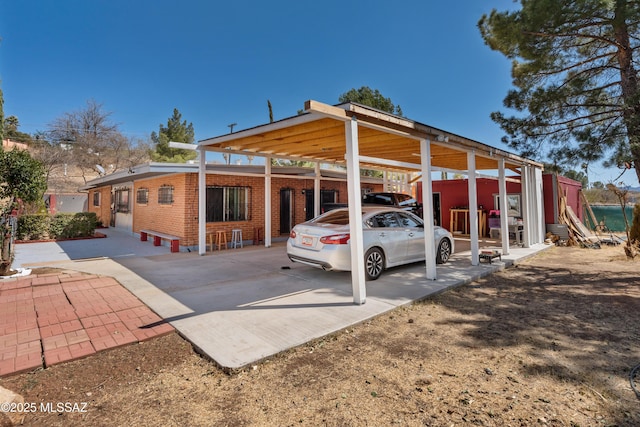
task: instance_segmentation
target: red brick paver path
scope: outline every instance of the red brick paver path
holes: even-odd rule
[[[172,332],[174,327],[165,322],[125,288],[112,278],[73,272],[55,273],[0,280],[0,376],[31,370],[87,356],[103,350],[145,340]]]

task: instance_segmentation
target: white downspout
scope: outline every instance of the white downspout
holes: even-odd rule
[[[199,255],[206,255],[206,177],[206,159],[205,152],[203,149],[199,149],[198,188],[198,251]]]
[[[265,211],[264,238],[264,244],[267,248],[271,246],[271,223],[272,215],[271,182],[271,157],[266,157],[265,160],[265,201]]]

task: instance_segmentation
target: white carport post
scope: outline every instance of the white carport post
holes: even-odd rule
[[[271,221],[272,217],[271,188],[271,163],[272,157],[265,157],[265,184],[264,182],[265,190],[265,194],[264,192],[265,200],[265,211],[264,238],[264,244],[267,248],[271,246]]]
[[[437,276],[436,269],[436,250],[434,246],[434,218],[432,198],[433,196],[431,175],[432,171],[431,165],[430,140],[421,139],[420,144],[422,179],[422,192],[423,208],[424,230],[425,256],[426,274],[426,278],[430,280],[436,280]]]
[[[530,248],[530,232],[531,226],[530,222],[533,219],[530,212],[531,206],[529,195],[531,192],[530,167],[526,165],[523,165],[521,171],[521,206],[522,212],[521,212],[524,225],[523,226],[523,237],[522,241],[523,247]]]
[[[206,255],[206,160],[205,152],[202,148],[198,148],[199,152],[198,185],[199,190],[198,195],[198,251],[199,255]]]
[[[320,215],[321,201],[321,179],[320,162],[316,162],[315,165],[314,188],[314,205],[313,210],[314,208],[313,217]]]
[[[353,298],[354,304],[361,305],[365,303],[366,299],[366,291],[363,242],[363,231],[361,207],[361,201],[358,129],[358,123],[354,116],[351,120],[345,122],[346,150],[347,182],[350,230],[351,268]]]
[[[540,168],[534,167],[532,172],[534,183],[534,187],[531,196],[535,205],[535,220],[532,224],[532,235],[536,238],[530,243],[543,243],[545,239],[545,229],[544,206],[542,172]]]
[[[468,183],[468,192],[470,236],[471,248],[471,264],[474,266],[479,264],[478,214],[477,192],[475,152],[473,150],[467,153]]]
[[[505,167],[505,158],[500,158],[498,162],[499,168],[499,204],[498,208],[500,211],[500,223],[502,246],[503,255],[507,255],[510,253],[509,242],[508,217],[506,182]]]
[[[542,170],[536,167],[528,165],[523,167],[522,174],[522,193],[521,197],[523,202],[522,206],[523,212],[524,231],[523,242],[525,247],[529,247],[533,244],[542,243],[544,240],[544,217],[542,189]]]

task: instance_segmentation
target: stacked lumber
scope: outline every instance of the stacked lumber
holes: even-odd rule
[[[569,236],[569,240],[566,244],[573,245],[580,245],[584,247],[595,248],[599,248],[599,238],[590,230],[586,227],[567,203],[567,197],[558,181],[558,219],[561,224],[567,225]]]
[[[571,207],[567,205],[566,208],[566,216],[569,220],[567,223],[569,229],[570,235],[572,234],[574,239],[582,246],[594,248],[599,248],[599,237],[596,235],[583,224],[577,216]]]

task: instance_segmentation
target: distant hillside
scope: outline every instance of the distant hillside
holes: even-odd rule
[[[47,193],[61,193],[78,192],[80,187],[85,184],[85,179],[88,181],[99,176],[96,172],[84,176],[80,168],[70,165],[61,165],[54,168],[49,175],[48,186]]]

